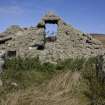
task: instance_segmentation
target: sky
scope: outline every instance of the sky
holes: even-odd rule
[[[40,20],[41,18],[46,12],[51,11],[58,15],[66,22],[70,24],[80,30],[87,33],[105,33],[105,0],[0,0],[0,32],[4,31],[5,29],[11,25],[19,25],[25,27],[36,26],[36,25]]]

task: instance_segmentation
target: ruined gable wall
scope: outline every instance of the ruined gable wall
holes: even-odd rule
[[[72,58],[77,57],[86,57],[95,56],[103,52],[104,51],[101,43],[98,41],[94,39],[90,36],[85,34],[74,28],[70,25],[67,24],[61,19],[57,16],[50,14],[51,15],[47,15],[43,18],[42,19],[35,28],[31,29],[30,27],[29,29],[17,32],[11,41],[5,43],[5,46],[4,44],[6,50],[10,50],[13,49],[17,51],[17,55],[21,56],[25,56],[34,57],[39,56],[39,58],[42,62],[46,62],[50,61],[51,62],[55,62],[60,59],[66,59],[72,57]],[[44,50],[37,50],[37,48],[35,47],[31,48],[29,47],[35,44],[43,44],[44,38],[45,26],[46,22],[55,23],[58,25],[57,40],[54,42],[46,42]]]

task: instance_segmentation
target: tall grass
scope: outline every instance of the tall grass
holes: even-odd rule
[[[85,66],[82,72],[82,75],[84,78],[85,79],[88,81],[89,89],[89,91],[87,92],[85,92],[85,94],[90,100],[91,105],[105,105],[105,81],[102,81],[98,75],[97,77],[97,70],[96,66],[97,62],[97,58],[92,58],[88,59],[88,60],[85,64]],[[100,69],[99,73],[102,72]],[[102,78],[102,75],[101,76]]]
[[[23,58],[17,57],[19,58],[7,59],[5,65],[5,69],[3,73],[1,74],[1,78],[3,82],[3,86],[1,87],[0,88],[0,95],[4,95],[8,93],[16,91],[22,89],[29,88],[31,86],[35,86],[33,85],[37,86],[45,82],[46,81],[50,80],[50,79],[53,75],[55,71],[55,67],[56,68],[54,64],[48,63],[41,64],[41,63],[38,58]],[[18,86],[16,86],[12,84],[16,84]]]
[[[105,105],[105,84],[102,80],[97,77],[97,68],[96,70],[97,59],[96,57],[87,59],[83,58],[69,59],[62,61],[58,61],[58,63],[56,64],[48,63],[41,63],[38,58],[25,58],[17,57],[19,58],[7,59],[5,65],[5,69],[1,76],[1,78],[3,82],[3,86],[4,87],[0,88],[0,95],[1,97],[5,97],[6,94],[12,92],[16,91],[20,89],[24,89],[34,85],[37,86],[38,86],[50,80],[54,75],[54,74],[58,73],[62,71],[69,71],[73,72],[77,71],[80,72],[84,80],[87,81],[87,85],[89,85],[89,89],[88,91],[84,91],[85,96],[89,98],[90,102],[91,105]],[[17,85],[18,86],[13,86],[12,83],[16,83]]]
[[[76,71],[80,71],[83,67],[84,64],[86,60],[85,58],[78,58],[74,59],[70,58],[72,59],[67,59],[63,61],[59,61],[56,66],[58,68],[56,69],[63,70],[67,70]]]

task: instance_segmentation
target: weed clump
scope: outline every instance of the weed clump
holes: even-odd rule
[[[19,57],[17,58],[7,59],[5,65],[5,69],[3,73],[1,74],[1,78],[3,82],[3,87],[1,88],[0,86],[0,97],[5,97],[5,95],[9,93],[14,92],[21,89],[25,89],[32,86],[38,86],[44,84],[42,83],[46,83],[51,80],[51,79],[56,73],[63,72],[68,72],[68,71],[72,72],[76,72],[76,71],[80,73],[82,77],[83,81],[86,81],[86,83],[89,87],[90,88],[86,91],[84,91],[84,95],[90,100],[90,105],[105,105],[105,82],[99,77],[103,75],[97,76],[97,59],[96,57],[87,59],[83,58],[79,59],[81,58],[71,59],[67,59],[63,61],[58,61],[58,63],[57,64],[53,64],[48,62],[42,64],[39,60],[38,58],[23,58]],[[13,85],[14,82],[15,84],[16,82],[17,86]],[[100,70],[99,74],[101,72]]]

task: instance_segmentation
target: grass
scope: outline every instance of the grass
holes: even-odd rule
[[[18,58],[8,59],[5,64],[5,69],[3,73],[1,74],[1,78],[4,84],[3,87],[7,93],[15,90],[24,89],[32,85],[36,85],[35,86],[42,84],[45,81],[50,79],[52,76],[52,75],[55,71],[54,72],[55,68],[55,65],[53,64],[47,63],[41,64],[39,60],[36,58],[24,58],[24,59],[19,57]],[[11,85],[12,84],[15,83],[19,86],[16,87]]]
[[[8,59],[6,60],[5,69],[3,73],[1,75],[1,80],[3,81],[3,85],[4,86],[0,87],[0,94],[1,100],[6,98],[6,95],[12,93],[22,90],[25,90],[31,87],[36,87],[44,85],[42,84],[47,84],[52,81],[50,80],[53,78],[55,78],[55,75],[58,75],[63,72],[64,73],[69,72],[73,73],[77,72],[80,73],[82,80],[86,84],[82,86],[83,90],[85,86],[88,86],[87,90],[85,90],[83,91],[84,97],[88,98],[89,100],[89,105],[105,105],[105,85],[104,81],[97,76],[97,68],[96,70],[97,59],[96,57],[87,59],[83,58],[69,59],[62,61],[58,61],[58,63],[57,64],[45,63],[42,64],[39,60],[38,58],[23,58],[17,57],[19,58]],[[65,80],[65,82],[69,80],[69,78],[70,77],[67,77],[68,80]],[[16,82],[17,86],[13,85],[14,82],[15,84]],[[63,84],[63,82],[59,83],[62,84]],[[63,78],[62,76],[61,80]],[[72,74],[68,75],[69,76]],[[79,86],[78,88],[80,88]],[[65,76],[64,77],[66,78]]]
[[[84,79],[86,79],[88,82],[89,88],[89,92],[85,92],[85,95],[90,99],[91,105],[105,105],[105,81],[102,80],[103,77],[102,76],[102,72],[103,71],[98,72],[100,73],[101,72],[101,75],[100,74],[98,74],[99,76],[97,76],[97,68],[96,67],[97,62],[97,58],[91,58],[86,62],[85,67],[86,65],[85,69],[82,69],[85,71],[82,71]],[[102,77],[101,78],[100,77],[100,75]]]

